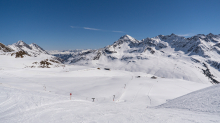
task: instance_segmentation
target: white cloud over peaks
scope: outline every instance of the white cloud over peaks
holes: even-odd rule
[[[192,36],[195,34],[189,33],[185,34],[176,34],[179,36],[187,37]]]
[[[85,27],[81,27],[73,26],[69,26],[72,28],[79,28],[89,30],[96,31],[100,31],[111,32],[122,33],[126,33],[123,31],[116,31],[104,30],[95,28]]]
[[[82,27],[70,26],[72,28],[80,28]]]
[[[91,30],[99,30],[101,29],[91,28],[87,27],[83,27],[84,29]]]
[[[113,32],[124,33],[123,31],[111,31]]]

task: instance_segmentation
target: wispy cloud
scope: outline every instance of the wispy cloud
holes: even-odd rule
[[[126,32],[120,31],[111,31],[113,32],[124,33]]]
[[[82,27],[70,26],[72,28],[80,28]]]
[[[83,27],[84,29],[91,30],[100,30],[102,29],[91,28],[87,27]]]
[[[123,31],[113,31],[100,29],[87,27],[81,27],[73,26],[69,26],[72,28],[79,28],[88,30],[97,31],[111,32],[122,33],[126,33]]]
[[[185,34],[177,34],[177,35],[185,37],[193,36],[195,34],[189,33]]]

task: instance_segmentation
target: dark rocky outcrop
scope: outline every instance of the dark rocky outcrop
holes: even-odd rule
[[[0,44],[0,50],[2,50],[4,52],[10,52],[15,51],[10,48],[1,43]]]

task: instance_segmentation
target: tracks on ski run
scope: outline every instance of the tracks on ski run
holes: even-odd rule
[[[144,81],[143,78],[135,78],[132,76],[131,80],[127,83],[126,84],[126,88],[123,88],[122,92],[120,96],[117,100],[117,102],[123,101],[123,100],[127,101],[126,100],[130,102],[135,103],[137,99],[142,99],[144,98],[143,96],[145,96],[145,98],[144,100],[147,101],[149,107],[150,106],[152,105],[152,100],[150,96],[150,94],[155,84],[156,84],[155,81],[149,80],[151,79],[144,78]],[[128,95],[131,94],[133,95],[133,97],[129,97],[125,96]],[[133,81],[133,79],[140,79],[140,81]],[[143,95],[144,92],[147,95]],[[142,96],[143,98],[142,98],[138,96]],[[133,93],[133,94],[131,93],[132,91]],[[129,90],[132,89],[134,90]],[[134,88],[135,86],[135,90]]]
[[[150,107],[152,105],[151,102],[150,93],[152,89],[155,84],[153,84],[148,92],[148,96],[150,103]]]

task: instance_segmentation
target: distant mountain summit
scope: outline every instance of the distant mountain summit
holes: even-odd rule
[[[16,43],[14,43],[14,45],[21,46],[21,47],[24,46],[30,48],[29,45],[27,45],[24,41],[20,40]]]
[[[36,44],[33,43],[29,45],[24,42],[24,41],[21,40],[19,41],[18,42],[8,46],[15,51],[19,52],[17,51],[23,51],[30,55],[35,56],[42,54],[50,54],[47,52],[42,48]]]
[[[39,46],[37,44],[33,43],[29,45],[33,51],[34,51],[45,54],[49,54],[49,53]]]
[[[127,42],[138,43],[139,41],[129,35],[125,34],[127,35],[125,35],[121,37],[120,38],[118,41],[122,41],[126,42],[127,40]]]

